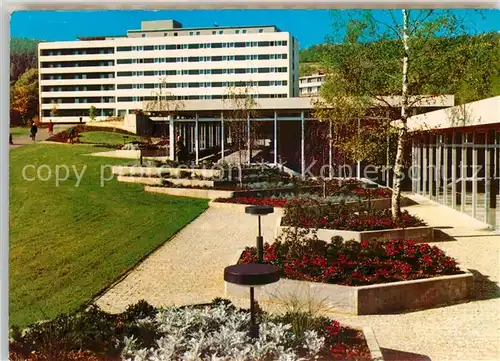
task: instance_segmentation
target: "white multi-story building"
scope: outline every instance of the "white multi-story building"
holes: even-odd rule
[[[87,37],[75,41],[39,43],[40,116],[41,122],[75,122],[88,120],[90,106],[97,108],[97,118],[124,115],[136,109],[145,109],[149,103],[164,95],[167,99],[193,100],[222,99],[231,88],[248,89],[255,98],[285,98],[298,96],[298,42],[290,33],[282,32],[274,26],[249,26],[202,28],[184,28],[174,20],[141,22],[141,30],[130,30],[123,36]]]
[[[325,80],[326,75],[321,73],[317,73],[310,76],[304,76],[299,78],[299,94],[301,97],[305,97],[318,96],[319,92],[321,86]]]

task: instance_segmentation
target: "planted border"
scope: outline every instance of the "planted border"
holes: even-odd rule
[[[155,186],[145,186],[144,190],[148,192],[163,194],[166,194],[174,196],[178,196],[194,198],[211,199],[224,198],[228,198],[233,196],[233,192],[229,191],[206,189],[182,188],[178,188]]]
[[[297,280],[282,278],[276,283],[255,288],[256,295],[259,300],[271,302],[285,302],[289,300],[308,302],[314,302],[323,306],[333,312],[358,315],[383,314],[388,314],[405,311],[431,308],[455,303],[469,299],[472,295],[474,278],[472,273],[467,270],[461,270],[462,274],[439,276],[428,278],[358,286],[354,286]],[[225,282],[225,297],[243,298],[248,296],[248,287],[241,286]],[[235,265],[239,262],[244,250],[240,250]]]
[[[298,230],[311,234],[315,231],[320,239],[325,239],[329,240],[333,237],[340,237],[358,242],[365,240],[374,240],[380,242],[396,239],[411,239],[418,243],[434,242],[434,228],[429,226],[425,226],[401,228],[382,230],[360,231],[339,230],[331,229],[321,229],[284,226],[281,225],[282,216],[279,218],[275,234],[276,238],[288,230],[297,228]]]
[[[473,286],[473,275],[466,269],[463,274],[445,276],[423,279],[362,286],[349,286],[287,279],[283,278],[277,283],[259,287],[255,289],[257,299],[273,302],[285,301],[289,299],[298,300],[305,302],[315,301],[326,306],[333,312],[361,315],[380,314],[387,314],[404,311],[432,308],[465,300],[471,297]],[[239,298],[248,297],[248,287],[236,285],[225,282],[225,297],[235,297]]]

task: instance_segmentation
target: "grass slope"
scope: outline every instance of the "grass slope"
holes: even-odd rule
[[[24,135],[28,136],[30,132],[30,127],[12,127],[10,128],[10,132],[14,138],[14,136],[17,136]]]
[[[91,131],[89,132],[84,132],[80,134],[80,141],[86,143],[107,144],[116,145],[120,144],[124,144],[124,135],[126,138],[126,142],[136,141],[140,141],[141,138],[139,136],[127,135],[118,133],[103,131]]]
[[[89,146],[74,146],[39,144],[26,146],[10,151],[10,324],[25,325],[34,321],[51,318],[63,312],[70,312],[83,305],[141,259],[167,240],[176,232],[199,215],[207,206],[207,201],[145,193],[140,185],[118,183],[115,179],[101,187],[100,180],[101,166],[117,164],[124,161],[84,155],[96,150]],[[76,168],[80,174],[83,167],[87,167],[79,187],[75,187],[77,178],[72,170],[69,179],[56,188],[54,176],[47,182],[23,180],[22,171],[26,164],[48,165],[54,174],[56,165],[65,165]],[[26,173],[31,178],[35,173],[31,168]],[[46,176],[47,169],[40,174]]]

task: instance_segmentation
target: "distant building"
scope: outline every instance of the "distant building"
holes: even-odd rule
[[[319,92],[321,86],[325,80],[326,75],[320,72],[309,76],[304,76],[299,78],[299,95],[302,97],[306,97],[317,96]]]
[[[199,28],[184,28],[176,20],[143,21],[139,30],[129,30],[125,36],[82,37],[77,41],[49,42],[39,43],[40,95],[40,120],[48,123],[49,118],[56,122],[78,122],[82,116],[84,121],[88,121],[89,109],[92,105],[97,108],[98,118],[128,114],[135,109],[143,109],[146,102],[156,100],[160,93],[171,99],[182,100],[206,100],[221,99],[231,87],[248,88],[255,98],[285,98],[298,96],[298,42],[290,33],[281,31],[275,26],[250,26]],[[55,104],[58,111],[52,113]]]

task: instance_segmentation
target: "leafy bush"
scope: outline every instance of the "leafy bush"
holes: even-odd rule
[[[360,203],[354,211],[352,206],[345,205],[345,202],[338,203],[309,200],[308,202],[289,202],[285,204],[285,210],[282,222],[283,226],[311,228],[319,228],[358,231],[379,230],[423,226],[427,225],[422,220],[409,214],[406,210],[402,212],[400,219],[394,221],[390,209],[372,209],[367,205]]]
[[[282,276],[291,279],[355,286],[427,278],[443,275],[449,275],[463,273],[458,267],[456,261],[437,247],[426,244],[417,244],[412,241],[395,240],[386,242],[364,241],[360,243],[353,241],[343,241],[341,237],[336,237],[329,243],[318,239],[315,235],[309,236],[288,234],[283,236],[271,245],[266,243],[264,249],[264,263],[272,264],[278,267]],[[238,263],[248,263],[257,262],[256,247],[247,247],[243,253]]]
[[[211,304],[200,307],[186,307],[157,309],[143,301],[129,307],[122,314],[112,315],[104,312],[95,306],[74,315],[63,315],[52,320],[33,325],[22,331],[13,329],[10,345],[10,359],[17,361],[92,361],[117,360],[119,356],[128,361],[184,360],[302,360],[324,359],[345,360],[369,360],[369,351],[360,331],[340,326],[337,322],[329,319],[297,314],[280,316],[264,314],[261,321],[259,340],[251,339],[248,333],[250,318],[249,310],[239,310],[228,300],[217,298]],[[301,334],[293,332],[291,321],[307,318],[307,329],[302,328]]]

